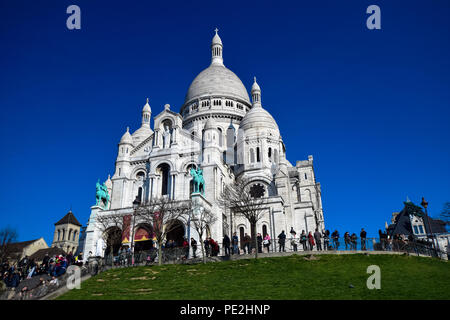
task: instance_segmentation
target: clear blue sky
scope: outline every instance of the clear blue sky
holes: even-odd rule
[[[95,182],[113,173],[118,141],[129,125],[133,131],[139,127],[141,109],[148,96],[154,116],[168,103],[178,112],[189,84],[210,63],[210,42],[217,26],[224,45],[224,64],[237,74],[249,90],[255,75],[261,87],[263,105],[276,119],[287,148],[287,157],[293,163],[313,155],[317,180],[321,183],[326,228],[357,232],[364,226],[373,237],[395,211],[401,210],[407,195],[416,204],[425,195],[431,215],[437,215],[446,201],[450,201],[449,131],[450,109],[450,6],[448,1],[347,1],[184,1],[104,1],[70,0],[39,1],[3,0],[0,4],[0,166],[1,170],[0,201],[1,227],[9,225],[18,229],[20,241],[44,236],[50,246],[54,225],[71,207],[82,225],[87,223],[91,207],[95,202]],[[369,31],[366,27],[366,8],[372,4],[380,5],[382,30]],[[82,15],[81,30],[68,30],[66,8],[72,4],[80,5]]]

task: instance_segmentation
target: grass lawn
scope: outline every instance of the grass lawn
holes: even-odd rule
[[[296,255],[285,257],[250,259],[193,265],[166,265],[115,269],[102,273],[83,282],[79,290],[73,289],[57,299],[160,299],[180,300],[209,299],[421,299],[450,299],[450,264],[435,259],[398,255],[356,255],[317,255],[318,260],[305,260],[303,256]],[[378,265],[381,270],[381,290],[369,290],[366,285],[367,278],[371,275],[366,273],[368,265]]]

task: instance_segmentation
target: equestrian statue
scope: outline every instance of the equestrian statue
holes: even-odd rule
[[[204,195],[205,183],[203,176],[203,170],[199,168],[197,169],[191,168],[190,173],[191,176],[193,177],[194,189],[193,193],[200,193],[203,195]]]
[[[99,179],[96,184],[96,205],[98,205],[102,204],[104,208],[107,208],[110,200],[110,198],[107,186],[104,184],[106,183],[100,184]]]

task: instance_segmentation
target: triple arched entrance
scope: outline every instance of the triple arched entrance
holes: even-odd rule
[[[118,255],[120,248],[127,247],[131,247],[129,231],[124,233],[119,227],[112,227],[105,230],[106,240],[105,256],[109,256],[112,250],[114,256]],[[135,226],[134,239],[134,244],[135,252],[150,250],[155,247],[154,241],[154,235],[152,226],[150,224],[142,223]],[[174,247],[178,247],[182,246],[186,232],[185,225],[180,220],[176,220],[171,223],[170,230],[166,236],[166,241],[172,241]]]

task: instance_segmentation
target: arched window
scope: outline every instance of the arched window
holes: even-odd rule
[[[219,136],[219,146],[222,147],[223,141],[223,136],[222,129],[220,128],[218,128]]]
[[[69,229],[68,238],[66,238],[70,241],[72,234],[72,229]]]
[[[272,161],[272,150],[269,146],[268,151],[268,157],[269,161]]]
[[[144,180],[145,176],[145,172],[143,171],[139,171],[136,175],[137,180]]]
[[[74,231],[73,236],[73,241],[77,241],[76,240],[77,231]]]
[[[65,229],[63,229],[62,232],[62,241],[66,240],[65,239]]]
[[[252,148],[251,147],[250,152],[249,163],[254,163],[255,161],[254,149]]]
[[[195,137],[195,131],[192,131],[191,136],[191,140],[193,141]]]
[[[264,186],[258,183],[255,184],[251,186],[249,191],[250,195],[254,198],[259,198],[263,197],[265,193],[265,189]]]
[[[264,225],[262,227],[262,236],[264,237],[268,234],[267,231],[267,227],[268,226]]]
[[[277,163],[278,163],[278,153],[277,149],[274,149],[274,162]]]
[[[57,235],[58,233],[57,237],[57,241],[60,241],[60,237],[61,233],[60,230],[57,230]]]
[[[310,201],[312,200],[311,197],[311,191],[308,189],[306,189],[305,192],[305,199],[306,201]]]
[[[258,146],[256,149],[256,161],[259,162],[260,162],[260,149]]]
[[[169,195],[170,188],[169,184],[170,172],[170,168],[168,164],[164,163],[158,166],[156,170],[159,175],[160,173],[161,177],[161,195]]]

